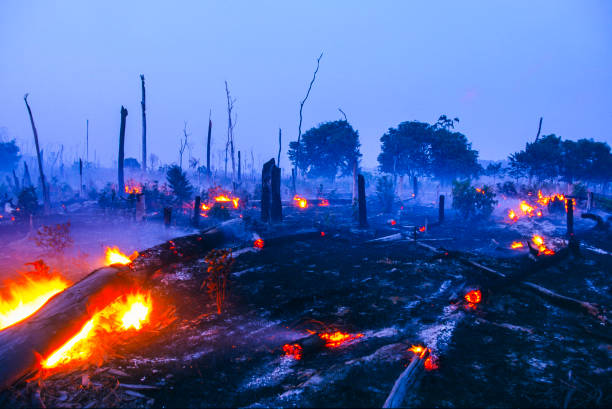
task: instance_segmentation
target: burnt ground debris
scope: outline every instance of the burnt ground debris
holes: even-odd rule
[[[392,227],[385,215],[370,217],[370,230],[349,229],[353,223],[349,207],[333,205],[329,208],[287,209],[284,226],[270,231],[258,225],[263,237],[315,226],[326,236],[265,246],[261,251],[244,253],[236,258],[224,311],[218,316],[212,298],[200,289],[207,268],[202,260],[168,266],[154,275],[153,286],[156,295],[174,306],[177,319],[164,329],[138,336],[131,345],[122,345],[103,365],[56,374],[42,380],[20,383],[1,397],[0,405],[25,407],[40,403],[49,406],[211,407],[218,406],[381,406],[396,379],[412,356],[408,349],[414,343],[430,346],[439,359],[439,369],[426,373],[405,402],[410,406],[548,406],[611,407],[610,381],[612,370],[612,336],[608,328],[589,316],[558,307],[516,285],[487,291],[491,278],[454,258],[433,258],[431,252],[410,242],[414,227],[435,219],[436,209],[422,206],[407,207]],[[520,268],[525,252],[507,250],[508,242],[524,236],[528,230],[544,231],[562,244],[564,225],[561,217],[549,217],[528,226],[464,222],[450,214],[445,223],[417,236],[428,245],[469,253],[472,260],[509,275]],[[612,305],[609,282],[610,256],[582,248],[583,257],[574,257],[530,276],[529,280],[559,293],[606,306]],[[297,360],[283,356],[282,345],[326,329],[336,329],[364,336],[339,347],[318,349]],[[576,220],[577,235],[585,245],[610,251],[609,235],[591,231],[592,221]],[[482,288],[484,300],[473,309],[455,301],[469,288]],[[369,241],[405,231],[405,240]]]

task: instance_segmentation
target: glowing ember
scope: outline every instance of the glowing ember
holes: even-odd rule
[[[136,183],[132,181],[128,181],[128,183],[124,186],[124,190],[126,194],[141,194],[143,189],[142,190],[142,185]]]
[[[234,208],[237,209],[239,206],[239,198],[234,198],[236,197],[231,198],[226,195],[220,195],[214,198],[215,202],[232,202]]]
[[[308,206],[308,204],[307,199],[301,197],[297,195],[295,195],[293,199],[295,201],[297,206],[301,208],[307,208]]]
[[[0,294],[0,331],[21,321],[33,314],[43,306],[51,297],[67,288],[70,284],[67,280],[63,279],[58,273],[50,273],[48,268],[40,261],[30,264],[34,266],[35,270],[21,274],[19,278],[15,280],[6,280],[3,284],[3,290]]]
[[[285,354],[285,356],[290,357],[294,359],[299,360],[302,358],[302,348],[299,344],[295,343],[293,344],[287,344],[283,345],[283,351]]]
[[[332,333],[320,333],[319,336],[322,339],[326,341],[326,346],[333,348],[338,347],[345,343],[364,336],[360,333],[356,334],[351,334],[345,333],[338,331]]]
[[[481,291],[479,290],[473,290],[466,293],[464,297],[467,302],[473,304],[477,304],[481,302],[482,296]]]
[[[419,230],[420,232],[424,232],[426,231],[426,227],[425,226],[421,226],[420,228],[419,226]]]
[[[485,195],[485,194],[484,190],[479,188],[475,188],[475,189],[477,192],[482,194]]]
[[[518,219],[518,217],[514,211],[514,210],[510,209],[508,213],[508,217],[513,221],[517,221]]]
[[[325,207],[329,206],[329,201],[326,199],[320,199],[319,202],[318,206]]]
[[[114,248],[107,247],[106,252],[106,265],[110,265],[117,264],[127,265],[131,263],[135,259],[138,257],[138,252],[136,251],[129,256],[127,256],[121,252],[119,250],[117,247],[112,247]]]
[[[408,350],[416,354],[419,358],[423,358],[426,355],[428,348],[426,348],[420,345],[412,345],[410,349]]]
[[[531,217],[533,216],[535,209],[536,208],[530,205],[525,201],[521,201],[519,207],[523,214],[528,216]]]
[[[260,238],[254,241],[254,247],[260,249],[262,249],[264,246],[264,240]]]
[[[392,226],[396,225],[397,224],[396,220],[391,220],[390,223]]]
[[[48,369],[64,365],[70,362],[86,360],[95,353],[96,349],[101,347],[100,338],[105,334],[140,330],[148,321],[153,304],[150,295],[136,292],[118,298],[99,311],[95,313],[91,319],[86,322],[79,332],[41,362],[41,366]]]
[[[525,245],[521,242],[519,241],[515,241],[511,243],[511,248],[514,249],[523,248],[524,246]]]
[[[428,371],[430,371],[438,369],[439,367],[437,363],[437,359],[434,357],[430,355],[425,361],[424,364],[424,368]]]
[[[539,235],[534,235],[532,238],[532,242],[537,248],[540,253],[547,255],[551,255],[555,254],[555,252],[545,246],[543,237]]]

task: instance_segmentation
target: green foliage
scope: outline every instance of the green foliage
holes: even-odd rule
[[[167,181],[169,186],[176,198],[177,202],[182,202],[186,201],[190,199],[193,193],[193,188],[188,179],[185,172],[183,172],[179,166],[173,165],[168,169],[167,174]]]
[[[12,140],[7,142],[0,142],[0,172],[9,172],[16,168],[21,156],[19,153],[19,148],[16,144],[16,140]]]
[[[29,216],[37,213],[40,207],[38,201],[35,189],[34,187],[26,187],[21,190],[18,195],[17,206],[19,210],[16,217],[24,219],[29,218]]]
[[[344,175],[352,174],[353,163],[361,157],[359,150],[359,135],[345,119],[321,124],[309,130],[303,134],[300,143],[300,155],[297,167],[309,177],[325,177],[334,179],[339,171]],[[288,153],[289,157],[293,164],[296,165],[298,145],[296,141],[292,141]]]
[[[516,187],[514,183],[510,181],[507,181],[502,184],[501,183],[497,183],[497,189],[499,193],[504,195],[508,197],[516,197],[518,194]]]
[[[494,181],[494,183],[496,178],[501,176],[505,173],[505,169],[502,168],[502,164],[501,162],[495,163],[496,162],[492,162],[487,165],[487,167],[485,170],[485,175],[493,177]]]
[[[384,213],[391,213],[393,204],[395,199],[395,189],[394,184],[392,178],[385,176],[377,178],[376,183],[376,188],[377,196],[381,204]]]
[[[471,177],[476,175],[480,172],[481,168],[477,161],[479,152],[471,149],[471,145],[463,134],[451,131],[456,121],[442,116],[436,124],[432,125],[423,122],[413,121],[400,123],[397,128],[390,128],[381,138],[381,152],[378,157],[379,167],[381,171],[397,175],[408,175],[412,177],[432,175],[443,181],[448,181],[461,177]]]
[[[453,195],[453,208],[459,211],[462,216],[467,219],[482,218],[488,218],[492,213],[497,202],[495,192],[488,186],[484,186],[478,190],[472,186],[469,180],[464,181],[454,181],[452,193]]]

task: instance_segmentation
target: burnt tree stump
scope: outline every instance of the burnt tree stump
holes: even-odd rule
[[[170,207],[165,207],[164,210],[164,225],[167,227],[169,227],[171,223],[172,212],[172,208]]]
[[[358,203],[359,225],[361,227],[368,227],[367,216],[366,202],[365,187],[365,180],[363,175],[359,173],[358,178]]]
[[[445,201],[445,197],[444,195],[440,195],[439,198],[439,211],[438,220],[440,224],[444,221],[444,213]]]
[[[271,188],[272,180],[272,173],[275,166],[275,161],[273,158],[267,162],[263,165],[262,172],[262,180],[261,213],[261,218],[262,222],[269,222],[271,218],[271,214],[270,210],[272,198],[272,186]]]
[[[569,238],[573,237],[574,233],[574,227],[573,206],[573,200],[572,198],[568,198],[566,199],[567,221],[567,234]]]
[[[201,197],[196,195],[194,203],[194,208],[193,221],[192,219],[193,226],[197,228],[199,225],[200,212],[201,202]]]
[[[271,221],[275,223],[282,222],[282,208],[280,188],[281,186],[281,171],[279,167],[273,166],[272,170],[271,187]]]
[[[124,189],[124,150],[125,134],[126,118],[128,114],[127,109],[122,106],[121,109],[121,116],[120,129],[119,142],[118,165],[118,185],[119,195],[123,195]]]

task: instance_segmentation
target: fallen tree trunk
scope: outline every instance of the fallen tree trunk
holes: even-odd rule
[[[414,355],[410,363],[396,380],[392,389],[382,407],[385,408],[397,408],[406,406],[405,401],[407,395],[411,387],[415,385],[419,377],[424,372],[424,364],[429,354],[427,350],[424,354],[418,355]]]

